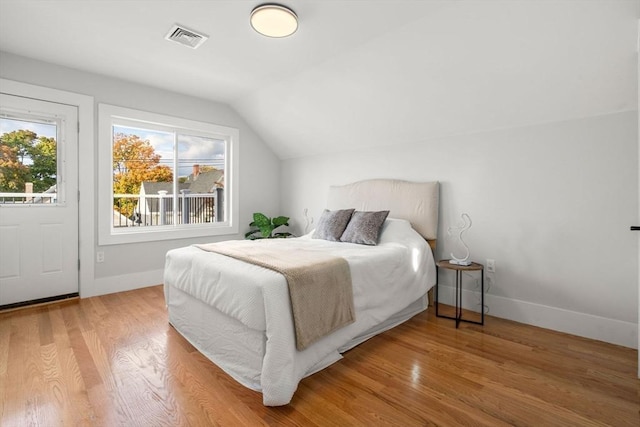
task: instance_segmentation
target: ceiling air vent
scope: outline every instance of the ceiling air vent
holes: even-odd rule
[[[205,35],[176,24],[170,30],[165,37],[165,39],[179,43],[193,49],[197,48],[209,38]]]

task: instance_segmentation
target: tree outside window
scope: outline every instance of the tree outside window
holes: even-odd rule
[[[0,172],[0,193],[24,193],[31,194],[35,193],[56,192],[57,176],[57,159],[56,125],[47,123],[36,123],[6,118],[1,118],[0,123]]]

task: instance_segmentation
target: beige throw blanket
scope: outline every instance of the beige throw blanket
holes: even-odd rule
[[[319,252],[288,248],[259,241],[231,241],[194,246],[203,250],[217,253],[266,268],[282,274],[287,280],[292,307],[297,349],[302,351],[311,344],[326,335],[355,321],[355,314],[350,269],[347,261],[342,258]]]

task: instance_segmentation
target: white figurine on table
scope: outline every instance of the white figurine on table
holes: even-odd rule
[[[462,238],[462,234],[470,228],[472,224],[471,217],[466,213],[461,214],[462,221],[461,225],[457,226],[450,226],[448,229],[448,235],[452,236],[454,230],[457,231],[459,241],[464,248],[466,252],[465,256],[461,258],[455,256],[453,252],[450,253],[451,259],[449,262],[452,264],[466,266],[471,265],[470,256],[470,251],[468,247]]]

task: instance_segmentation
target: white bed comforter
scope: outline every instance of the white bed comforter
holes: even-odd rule
[[[238,371],[229,372],[224,366],[220,366],[245,386],[262,391],[264,405],[277,406],[289,403],[301,379],[337,359],[331,355],[354,338],[384,321],[424,295],[435,283],[435,266],[432,253],[426,241],[404,220],[387,219],[382,229],[378,246],[369,246],[313,239],[309,235],[292,239],[276,239],[263,242],[274,246],[284,245],[302,250],[325,251],[346,259],[351,269],[356,315],[355,322],[321,339],[303,351],[297,351],[290,302],[286,280],[279,273],[233,259],[222,255],[204,251],[193,246],[172,250],[167,253],[164,278],[166,299],[169,303],[172,286],[240,321],[250,329],[266,332],[266,343],[259,385],[244,380]]]

